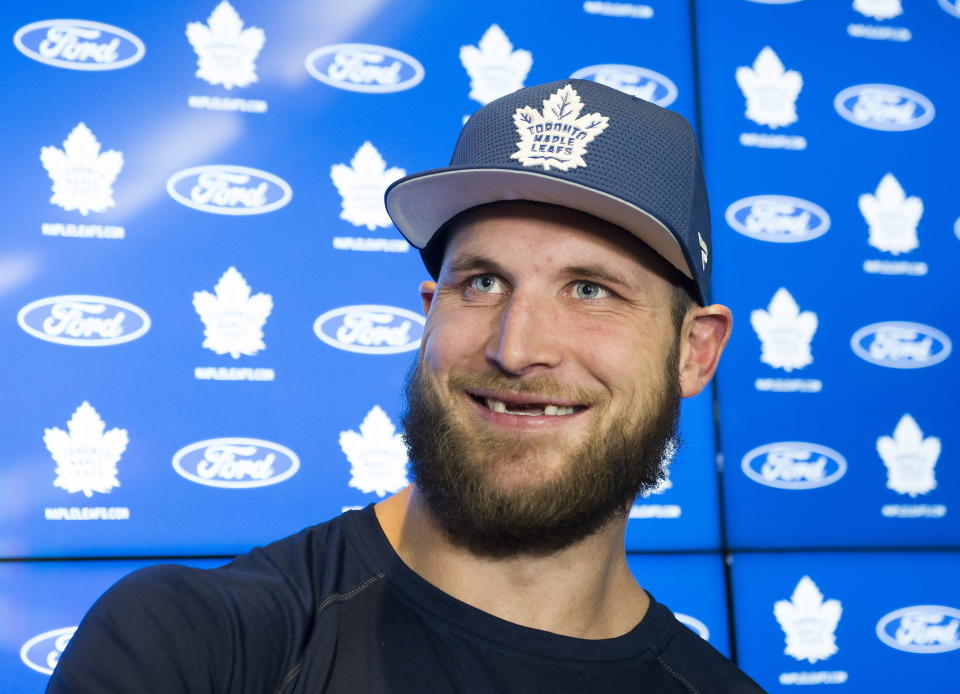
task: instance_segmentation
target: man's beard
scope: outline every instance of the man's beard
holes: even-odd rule
[[[543,435],[523,432],[472,431],[455,417],[447,403],[466,396],[467,391],[487,389],[497,392],[528,392],[561,397],[570,394],[551,380],[539,379],[518,383],[498,374],[450,375],[447,399],[441,397],[420,360],[406,380],[407,411],[403,421],[412,477],[431,514],[453,541],[480,555],[495,557],[551,554],[593,534],[627,513],[630,505],[639,493],[654,488],[664,477],[664,455],[675,442],[680,398],[678,345],[674,344],[658,384],[650,388],[648,401],[603,422],[603,403],[592,404],[597,419],[583,442],[570,451],[562,465],[534,484],[519,484],[509,490],[496,483],[496,468],[505,462],[519,466],[518,457],[535,459],[542,449],[555,450]],[[591,394],[579,392],[575,401],[591,403]]]

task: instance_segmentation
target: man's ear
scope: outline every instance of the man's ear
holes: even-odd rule
[[[425,316],[428,314],[436,293],[437,286],[435,281],[423,281],[420,285],[419,289],[423,310]]]
[[[732,327],[732,314],[726,306],[716,304],[704,307],[697,306],[690,310],[684,320],[681,337],[680,370],[681,393],[683,397],[690,397],[700,393],[714,375],[722,352],[729,338]]]

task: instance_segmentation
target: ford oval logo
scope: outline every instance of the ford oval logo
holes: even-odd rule
[[[703,622],[691,616],[681,613],[674,613],[674,615],[678,621],[685,625],[699,635],[703,640],[709,640],[710,634],[709,630]]]
[[[56,629],[42,633],[30,639],[23,644],[20,650],[20,657],[23,663],[35,671],[48,675],[52,674],[65,647],[77,629],[77,626]]]
[[[924,654],[939,653],[960,649],[960,609],[937,605],[916,605],[895,610],[882,617],[876,625],[876,634],[883,643],[893,648],[907,652]]]
[[[616,89],[660,106],[665,107],[673,103],[677,97],[678,91],[674,82],[667,77],[655,71],[631,65],[613,64],[605,64],[581,68],[572,74],[571,78],[587,79]]]
[[[78,70],[109,70],[127,67],[140,61],[145,53],[144,43],[132,33],[111,25],[92,21],[68,19],[54,19],[35,22],[21,27],[14,35],[14,44],[19,51],[33,60],[57,67]]]
[[[249,167],[230,165],[206,165],[186,169],[175,174],[167,181],[167,190],[173,199],[186,206],[209,213],[229,215],[250,215],[271,212],[285,206],[292,198],[292,189],[284,180],[270,173]]]
[[[139,338],[150,329],[151,321],[147,313],[131,303],[107,297],[88,295],[63,295],[36,300],[21,308],[17,316],[18,323],[25,332],[40,339],[60,344],[75,346],[101,346],[121,344]]]
[[[940,5],[944,11],[957,18],[960,18],[960,0],[939,0]]]
[[[318,80],[336,88],[365,93],[385,93],[402,91],[413,88],[423,80],[425,72],[421,63],[408,54],[386,47],[367,44],[335,44],[315,49],[306,58],[305,65],[309,74]]]
[[[926,325],[909,322],[883,322],[869,325],[857,330],[851,338],[851,348],[857,356],[871,363],[884,367],[905,369],[926,367],[942,362],[950,355],[952,348],[951,340],[941,331]]]
[[[725,217],[729,226],[741,234],[758,240],[777,243],[795,243],[812,240],[825,234],[830,227],[830,218],[826,211],[818,205],[803,199],[778,195],[760,195],[741,199],[731,204],[726,210]]]
[[[174,455],[172,463],[176,472],[186,479],[201,485],[224,488],[249,488],[273,485],[288,479],[298,472],[300,465],[299,457],[291,449],[269,441],[251,438],[228,437],[201,441],[185,446]]]
[[[334,309],[319,316],[314,323],[314,331],[317,337],[327,344],[338,349],[367,354],[392,354],[416,350],[419,346],[425,322],[423,316],[405,309],[381,305],[356,305]]]
[[[885,131],[901,131],[917,129],[931,122],[935,115],[934,105],[928,98],[917,92],[897,85],[877,84],[863,84],[849,87],[838,93],[834,100],[834,108],[840,116],[854,124],[866,128]]]
[[[777,442],[760,446],[749,451],[742,459],[741,466],[744,473],[751,479],[761,484],[776,488],[792,490],[805,490],[826,486],[841,479],[847,470],[847,463],[843,456],[835,450],[816,444],[804,442]]]

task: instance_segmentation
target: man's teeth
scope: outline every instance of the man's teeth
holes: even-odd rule
[[[553,416],[573,414],[577,409],[572,406],[558,406],[550,404],[543,406],[538,405],[522,406],[512,406],[508,407],[507,403],[493,398],[485,398],[486,406],[494,412],[528,416],[535,416],[544,415]]]

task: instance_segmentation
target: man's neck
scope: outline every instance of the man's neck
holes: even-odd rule
[[[447,594],[506,621],[562,635],[592,639],[616,637],[630,631],[646,612],[650,600],[627,568],[624,550],[625,522],[608,524],[604,529],[556,553],[544,556],[522,556],[507,558],[494,558],[478,555],[453,542],[436,523],[415,487],[412,486],[376,505],[376,515],[389,541],[404,563],[423,578]]]

